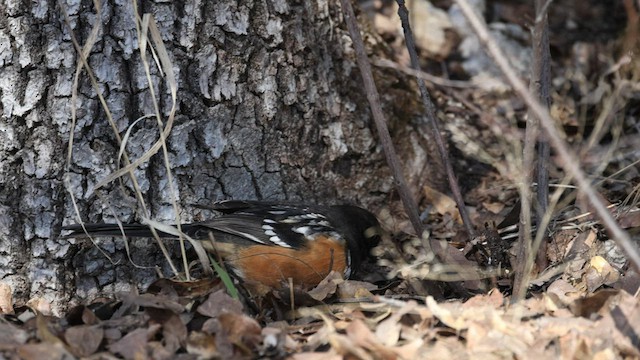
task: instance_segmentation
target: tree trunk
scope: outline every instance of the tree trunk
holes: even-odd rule
[[[175,121],[167,142],[182,222],[209,215],[191,206],[228,198],[302,201],[316,203],[356,202],[375,209],[393,189],[376,137],[338,2],[237,1],[187,2],[139,2],[138,14],[151,13],[158,27],[173,66],[178,89]],[[73,35],[83,47],[98,19],[101,28],[87,60],[121,135],[139,118],[155,112],[140,53],[133,6],[131,1],[106,1],[99,10],[90,2],[55,2],[3,2],[0,23],[0,87],[2,110],[0,125],[0,279],[11,286],[17,303],[40,296],[60,310],[78,301],[149,283],[156,277],[156,264],[167,274],[165,262],[153,240],[135,240],[130,245],[132,262],[147,268],[135,268],[127,258],[122,239],[99,241],[99,245],[109,258],[87,241],[59,238],[61,225],[78,222],[71,198],[64,185],[65,175],[76,198],[81,219],[90,222],[113,221],[114,215],[123,222],[137,221],[142,210],[132,191],[131,181],[126,176],[95,191],[96,184],[117,170],[119,146],[86,70],[81,71],[78,85],[73,84],[79,57],[71,40]],[[162,150],[135,170],[150,217],[170,224],[175,220]],[[153,116],[133,126],[126,148],[131,159],[137,159],[157,141],[160,132]],[[146,52],[163,121],[167,121],[171,107],[171,94],[150,50]],[[413,95],[400,80],[381,75],[378,85],[384,95],[390,86]],[[391,104],[386,107],[405,123],[414,113],[403,104]],[[69,136],[75,137],[69,169],[65,171]],[[73,107],[78,119],[74,129],[70,129]],[[375,37],[369,36],[376,52],[381,52]],[[73,89],[77,89],[77,100],[72,104]]]

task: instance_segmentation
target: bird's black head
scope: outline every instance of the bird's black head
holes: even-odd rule
[[[376,217],[370,212],[357,206],[347,205],[337,205],[331,207],[330,221],[338,227],[345,234],[352,259],[354,269],[369,255],[370,250],[380,242],[382,232],[381,227]]]

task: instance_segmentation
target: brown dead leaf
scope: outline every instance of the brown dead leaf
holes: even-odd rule
[[[509,316],[515,314],[520,317],[534,317],[539,316],[547,312],[547,308],[546,301],[550,302],[555,305],[552,299],[548,299],[547,293],[543,293],[539,296],[534,296],[530,298],[522,300],[516,304],[512,304],[506,311],[506,315]]]
[[[10,346],[24,344],[27,340],[29,335],[25,330],[21,329],[14,325],[10,323],[2,321],[0,324],[0,348],[5,346],[10,347]]]
[[[149,355],[148,359],[161,360],[167,360],[175,358],[175,352],[172,352],[165,347],[160,341],[150,341],[147,345],[147,352]]]
[[[122,308],[129,309],[136,307],[151,307],[161,309],[166,309],[178,314],[184,312],[185,310],[184,306],[165,295],[147,294],[141,294],[139,295],[132,292],[124,292],[119,294],[122,302]],[[118,313],[124,313],[124,311],[118,311]]]
[[[162,325],[162,329],[165,346],[168,352],[173,353],[179,349],[184,344],[187,337],[187,328],[180,316],[172,311],[171,310],[148,307],[144,310],[148,315],[151,323],[156,323]]]
[[[583,336],[579,333],[574,332],[570,332],[565,334],[559,338],[560,350],[560,357],[564,359],[584,359],[591,358],[591,354]]]
[[[503,202],[489,202],[487,201],[482,203],[483,207],[489,211],[494,214],[499,214],[503,211],[505,207],[505,203]]]
[[[78,357],[86,357],[95,353],[98,349],[104,337],[104,330],[99,326],[91,325],[93,326],[85,325],[75,326],[70,328],[65,331],[65,339],[70,348],[71,352]]]
[[[148,293],[157,294],[174,294],[181,297],[194,298],[203,296],[210,293],[213,288],[220,283],[220,280],[216,278],[207,278],[190,281],[177,281],[165,278],[161,278],[152,283],[147,290]]]
[[[569,241],[564,249],[560,249],[563,251],[561,260],[565,258],[575,258],[572,262],[575,264],[578,260],[587,259],[590,257],[589,253],[597,239],[597,234],[594,230],[590,229],[588,231],[576,232],[576,236]],[[569,269],[569,271],[574,271],[571,275],[575,277],[580,277],[580,276],[574,272],[582,270],[582,268],[578,269]]]
[[[376,335],[380,342],[386,346],[396,346],[400,338],[400,334],[402,326],[399,322],[399,317],[393,316],[378,324],[376,328]]]
[[[565,317],[561,318],[550,316],[545,316],[536,320],[535,323],[540,329],[539,334],[549,338],[556,338],[564,336],[570,333],[577,333],[578,331],[583,332],[595,329],[595,323],[587,319],[579,317]]]
[[[618,224],[624,229],[636,228],[640,227],[640,210],[634,208],[634,210],[626,212],[619,216],[617,220]]]
[[[122,332],[117,328],[106,328],[104,333],[104,337],[105,339],[108,343],[112,343],[122,338],[123,336]]]
[[[210,334],[215,336],[215,349],[219,357],[226,358],[231,357],[234,352],[234,345],[226,334],[226,332],[217,316],[216,318],[211,318],[205,321],[202,325],[201,331],[205,333]]]
[[[329,324],[325,322],[322,326],[309,336],[306,339],[306,344],[305,349],[311,351],[316,350],[321,347],[327,345],[330,334],[335,331]]]
[[[626,271],[623,278],[619,282],[615,284],[615,287],[626,291],[631,294],[636,294],[640,289],[640,274],[631,268]]]
[[[355,342],[360,338],[359,334],[350,334],[349,332],[345,335],[336,332],[336,331],[331,330],[327,332],[326,340],[331,347],[333,351],[347,358],[355,358],[365,360],[374,360],[373,356],[368,353],[364,347]]]
[[[566,97],[561,97],[557,95],[553,97],[559,101],[555,101],[551,104],[550,113],[553,119],[558,119],[559,123],[571,126],[575,126],[576,120],[576,106],[575,102],[571,99]]]
[[[576,288],[564,279],[560,278],[555,281],[548,287],[547,292],[548,295],[554,297],[554,300],[558,300],[563,305],[567,306],[574,301],[578,299],[582,296],[583,292]]]
[[[353,342],[350,344],[358,348],[369,350],[369,352],[375,354],[375,358],[380,359],[395,359],[396,355],[390,349],[385,346],[380,341],[375,335],[361,319],[356,319],[350,323],[346,330],[347,337]],[[357,356],[357,353],[353,354]]]
[[[319,301],[323,301],[334,294],[335,294],[339,283],[340,285],[344,280],[341,274],[337,272],[332,270],[317,286],[307,292],[313,299]]]
[[[346,358],[339,354],[334,351],[330,351],[328,352],[303,352],[292,354],[290,357],[291,360],[343,360]]]
[[[224,313],[219,316],[220,323],[226,334],[232,343],[241,348],[249,351],[249,355],[252,352],[262,340],[261,332],[261,328],[257,321],[243,314]]]
[[[619,290],[607,289],[598,291],[586,297],[578,299],[569,305],[569,309],[577,316],[585,317],[586,318],[590,318],[592,314],[598,313],[609,299],[609,298],[618,294]]]
[[[394,352],[402,359],[415,359],[419,358],[418,355],[422,355],[421,350],[425,344],[425,341],[419,338],[415,338],[401,346],[395,347],[391,349]]]
[[[407,301],[404,306],[396,310],[386,319],[379,323],[375,330],[376,338],[377,336],[379,342],[389,347],[396,346],[400,337],[400,333],[403,325],[400,323],[402,316],[413,311],[417,307],[417,303],[414,301]]]
[[[355,299],[370,298],[374,296],[371,291],[379,289],[376,285],[367,282],[352,280],[345,280],[344,282],[338,285],[338,298],[343,299]]]
[[[444,215],[447,214],[451,216],[457,223],[461,223],[461,218],[455,202],[452,198],[428,186],[423,186],[423,192],[425,197],[430,204],[434,206],[438,214]]]
[[[232,298],[222,289],[211,294],[197,309],[197,313],[214,318],[223,313],[234,313],[238,314],[242,313],[243,306],[239,301]]]
[[[17,350],[20,359],[27,360],[54,360],[63,359],[65,355],[69,355],[66,351],[62,345],[55,345],[44,343],[40,343],[36,344],[27,344],[20,346]]]
[[[467,348],[463,343],[452,336],[448,336],[446,337],[439,338],[434,342],[433,346],[429,346],[420,354],[420,358],[425,359],[463,359],[467,358]]]
[[[592,359],[597,360],[613,360],[617,358],[615,353],[613,349],[609,348],[596,352],[593,355]]]
[[[52,314],[51,310],[51,306],[50,302],[42,298],[37,297],[31,299],[27,302],[27,306],[34,310],[34,312],[38,312],[46,316],[48,316]]]
[[[62,345],[63,343],[61,339],[49,329],[50,323],[50,317],[45,316],[40,313],[36,313],[36,330],[38,338],[43,342],[51,344],[58,344]]]
[[[261,329],[258,323],[253,319],[241,313],[225,312],[219,314],[215,317],[209,319],[202,324],[201,331],[215,336],[215,350],[219,357],[226,358],[243,355],[247,356],[253,353],[262,340]],[[196,346],[197,342],[191,345]]]
[[[575,202],[576,206],[584,213],[591,213],[585,219],[592,220],[596,220],[595,211],[593,211],[593,207],[591,206],[591,202],[589,201],[587,196],[582,192],[578,192]],[[603,205],[610,209],[611,202],[608,201],[602,194],[598,193],[597,196]]]
[[[112,352],[122,355],[126,359],[144,359],[148,358],[147,346],[149,339],[150,339],[157,334],[161,327],[159,324],[154,324],[146,328],[142,328],[136,329],[129,333],[121,339],[114,343],[109,345],[108,349]]]
[[[629,357],[640,358],[640,303],[637,298],[621,290],[617,295],[610,297],[599,312],[602,318],[597,321],[596,328],[602,329],[606,329],[606,333],[601,336],[604,338],[611,337],[616,347],[625,351]]]
[[[480,349],[478,348],[486,343],[486,339],[491,328],[486,324],[474,323],[470,323],[466,334],[467,346],[475,352],[484,351],[488,351],[485,349]]]
[[[551,244],[547,248],[547,256],[549,260],[553,263],[559,263],[564,259],[567,252],[578,233],[578,231],[574,229],[570,229],[568,230],[561,230],[557,232],[553,235]]]
[[[194,331],[189,334],[186,345],[186,349],[189,354],[198,355],[199,358],[204,359],[213,359],[221,357],[216,346],[216,337],[213,335],[197,331]]]
[[[461,312],[460,309],[462,305],[456,302],[455,305],[453,303],[447,304],[449,306],[445,306],[438,304],[432,296],[427,296],[426,302],[427,306],[432,313],[437,318],[446,325],[454,330],[459,331],[466,329],[468,323],[464,317],[460,316]],[[458,309],[454,311],[454,306],[458,308]]]
[[[590,260],[583,277],[583,280],[586,284],[588,291],[592,292],[604,285],[610,285],[618,281],[621,275],[601,256],[593,256]]]
[[[65,317],[70,326],[81,325],[94,325],[99,323],[100,319],[87,307],[83,305],[80,305],[73,308],[69,311]]]
[[[560,309],[564,309],[564,305],[558,300],[556,296],[550,296],[546,293],[543,293],[540,301],[533,302],[533,304],[541,305],[535,309],[543,308],[541,309],[544,311],[540,311],[539,314],[556,314]]]
[[[494,288],[486,294],[479,294],[474,296],[468,300],[462,305],[464,309],[479,307],[483,307],[488,306],[497,309],[504,305],[504,296],[499,290]]]

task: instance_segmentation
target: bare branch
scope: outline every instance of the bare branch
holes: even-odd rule
[[[403,175],[402,169],[390,135],[387,126],[387,122],[381,107],[379,96],[373,77],[370,64],[365,51],[363,41],[356,21],[355,16],[350,0],[341,0],[342,9],[344,16],[353,44],[357,61],[363,80],[367,97],[388,164],[390,167],[395,180],[395,184],[414,229],[419,237],[422,237],[423,229],[422,223],[420,219],[417,205]]]
[[[418,85],[421,93],[422,101],[426,111],[427,117],[432,128],[432,135],[436,143],[441,160],[445,168],[450,188],[457,205],[460,214],[470,239],[475,237],[475,232],[472,224],[458,184],[457,178],[453,170],[447,149],[444,143],[435,114],[435,107],[431,99],[423,79],[417,78]],[[405,38],[406,46],[410,55],[412,68],[416,71],[420,69],[414,38],[409,23],[408,11],[403,0],[397,0],[399,6],[398,13],[401,20]]]

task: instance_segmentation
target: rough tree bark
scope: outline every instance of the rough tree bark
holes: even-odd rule
[[[226,198],[245,199],[285,199],[324,203],[351,201],[376,207],[393,189],[370,119],[368,108],[337,1],[223,1],[137,2],[139,14],[152,13],[171,57],[178,84],[178,108],[176,122],[168,141],[171,163],[185,222],[201,216],[200,210],[188,206]],[[150,283],[156,276],[153,266],[165,264],[153,241],[137,240],[131,244],[133,262],[148,268],[135,268],[129,263],[121,240],[103,240],[100,244],[116,265],[88,242],[59,238],[61,225],[77,222],[72,204],[63,184],[66,145],[71,131],[75,138],[69,177],[84,222],[110,221],[115,214],[123,222],[136,220],[136,203],[129,186],[119,187],[117,182],[94,193],[93,186],[116,169],[118,147],[86,72],[80,76],[76,106],[78,123],[70,130],[71,96],[78,57],[71,42],[70,31],[84,44],[95,21],[101,21],[102,29],[88,59],[121,133],[141,116],[154,113],[138,49],[132,1],[104,1],[100,14],[90,1],[45,1],[29,2],[5,0],[0,5],[0,187],[0,280],[11,285],[17,302],[40,296],[59,310],[88,298]],[[162,158],[158,154],[136,171],[153,218],[171,223],[174,218]],[[132,158],[138,158],[159,137],[155,120],[147,120],[134,127],[127,149]],[[415,114],[409,105],[388,101],[399,97],[395,94],[387,99],[389,112],[395,112],[393,128],[403,130]],[[168,90],[156,67],[152,65],[152,74],[165,117],[171,103]],[[404,140],[411,167],[424,165],[424,155],[415,137]],[[379,87],[410,93],[395,77],[380,77]],[[71,31],[65,21],[60,5],[69,14]],[[369,38],[373,51],[381,51],[374,38]],[[423,170],[417,167],[413,178]]]

